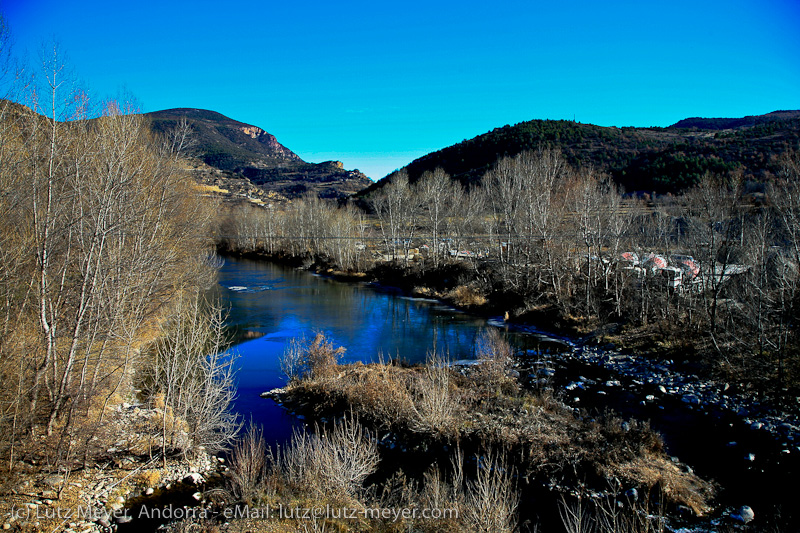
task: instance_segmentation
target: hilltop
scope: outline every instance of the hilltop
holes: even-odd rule
[[[559,148],[573,167],[590,166],[609,175],[629,192],[676,193],[695,184],[706,173],[724,173],[735,170],[743,172],[746,179],[756,182],[766,181],[778,171],[778,156],[790,149],[800,149],[800,111],[777,111],[769,114],[736,119],[714,118],[688,118],[666,128],[605,127],[564,120],[533,120],[505,126],[418,158],[405,167],[411,181],[416,181],[425,172],[439,167],[466,185],[479,181],[498,159],[542,146]],[[382,186],[388,176],[362,193],[367,193]]]
[[[164,132],[176,126],[182,118],[186,119],[191,129],[192,145],[188,153],[197,161],[193,171],[197,180],[210,186],[267,201],[296,198],[309,191],[323,198],[344,198],[371,184],[371,180],[357,170],[345,170],[341,162],[331,161],[320,163],[305,162],[299,156],[283,145],[271,134],[259,127],[234,120],[214,111],[188,108],[177,108],[144,114],[150,119],[152,129],[157,132]]]

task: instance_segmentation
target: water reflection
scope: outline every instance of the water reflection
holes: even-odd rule
[[[261,333],[262,337],[239,344],[234,348],[239,353],[238,398],[234,407],[244,418],[260,422],[275,441],[286,441],[296,421],[271,401],[260,398],[259,393],[285,384],[285,378],[281,375],[279,361],[290,339],[303,336],[312,337],[318,331],[324,332],[335,345],[345,347],[344,362],[367,362],[398,357],[412,363],[423,361],[432,349],[456,359],[473,358],[475,339],[487,321],[454,310],[431,300],[408,298],[390,289],[373,287],[364,284],[342,283],[304,272],[264,262],[226,258],[219,275],[218,296],[230,308],[229,325]]]

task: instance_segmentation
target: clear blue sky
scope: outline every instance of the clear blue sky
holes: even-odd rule
[[[800,107],[800,4],[799,0],[649,1],[612,2],[586,1],[352,1],[256,0],[217,2],[201,0],[124,2],[71,0],[0,0],[0,4],[14,37],[16,51],[35,61],[43,43],[57,40],[78,78],[101,98],[126,92],[135,96],[144,112],[176,107],[207,108],[267,130],[307,161],[340,160],[376,179],[420,156],[503,125],[534,119],[571,119],[606,126],[665,126],[690,116],[734,117]]]

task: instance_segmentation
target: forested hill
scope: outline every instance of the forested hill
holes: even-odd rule
[[[505,126],[419,158],[405,167],[412,183],[426,171],[441,167],[449,174],[465,184],[477,181],[502,157],[542,146],[560,147],[570,164],[577,167],[589,165],[610,175],[628,191],[676,192],[693,185],[707,172],[722,173],[739,168],[749,180],[761,181],[778,171],[777,158],[788,149],[800,149],[800,111],[778,111],[766,115],[736,119],[686,119],[666,128],[604,127],[563,120],[535,120]],[[382,186],[385,178],[370,189]]]
[[[347,171],[339,161],[308,163],[278,141],[273,135],[256,126],[236,121],[214,111],[186,108],[177,108],[145,114],[150,119],[152,129],[159,132],[166,132],[173,129],[185,118],[191,130],[192,146],[188,152],[216,171],[207,175],[201,180],[224,189],[246,191],[249,196],[266,198],[272,193],[271,198],[280,197],[295,198],[307,192],[330,198],[346,197],[371,184],[371,180],[357,170]]]
[[[741,118],[707,118],[695,117],[684,119],[669,127],[671,128],[691,128],[703,130],[715,130],[738,129],[775,122],[785,121],[800,118],[800,111],[795,110],[793,111],[777,111],[763,115],[753,116],[748,116]]]

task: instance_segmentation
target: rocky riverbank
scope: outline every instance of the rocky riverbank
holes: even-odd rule
[[[20,531],[56,531],[68,533],[107,533],[131,522],[136,517],[131,514],[132,502],[137,498],[170,491],[177,487],[193,487],[196,502],[200,503],[207,478],[226,468],[222,459],[208,454],[203,448],[192,450],[188,455],[170,458],[164,466],[162,457],[154,450],[149,454],[142,454],[142,443],[152,441],[154,424],[162,415],[161,410],[131,403],[122,403],[111,410],[111,433],[116,435],[116,439],[103,456],[89,466],[51,472],[39,465],[21,461],[15,465],[15,478],[0,500],[0,526],[3,530]]]
[[[690,409],[703,414],[717,417],[734,415],[738,417],[753,430],[768,433],[784,446],[783,453],[800,453],[800,398],[777,399],[755,394],[730,383],[701,378],[696,372],[692,372],[689,363],[631,355],[611,347],[602,347],[566,343],[560,338],[553,338],[554,342],[563,343],[564,350],[550,354],[540,361],[536,352],[528,354],[529,361],[520,363],[529,370],[536,369],[531,379],[535,381],[555,375],[552,360],[569,361],[570,359],[605,369],[624,378],[626,390],[634,394],[643,405],[657,406],[665,398],[678,399]],[[590,391],[602,396],[609,389],[623,387],[621,380],[607,380],[602,382],[577,376],[564,387],[567,392],[575,390]]]

